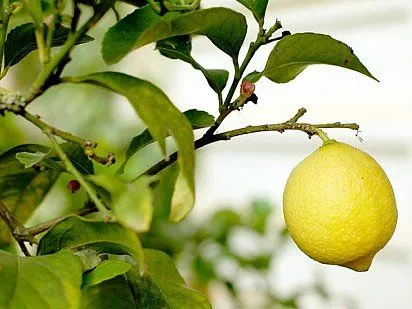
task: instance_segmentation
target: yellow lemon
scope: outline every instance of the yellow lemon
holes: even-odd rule
[[[386,174],[377,162],[368,154],[345,143],[329,140],[324,145],[307,157],[295,167],[288,179],[283,196],[283,211],[286,224],[292,238],[301,250],[314,260],[326,264],[338,265],[350,268],[356,271],[364,271],[368,270],[376,253],[384,247],[394,233],[397,221],[397,212],[396,203],[392,187]]]

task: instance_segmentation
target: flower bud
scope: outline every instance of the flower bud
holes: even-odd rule
[[[254,93],[255,89],[255,84],[250,81],[246,80],[244,80],[241,85],[241,95],[247,97],[249,97]]]

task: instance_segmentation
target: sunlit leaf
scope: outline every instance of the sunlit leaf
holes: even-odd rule
[[[27,152],[20,152],[16,154],[16,158],[23,164],[25,168],[29,168],[43,160],[46,156],[48,154],[40,152],[36,151],[38,152],[33,153]]]
[[[112,199],[111,208],[114,212],[116,221],[129,228],[137,232],[143,232],[148,230],[152,219],[153,209],[153,193],[150,184],[154,181],[153,177],[141,177],[132,182],[126,182],[113,176],[107,175],[100,175],[92,178],[93,182],[98,184],[110,192]]]
[[[84,275],[83,279],[83,283],[82,287],[84,288],[95,285],[99,284],[102,282],[123,274],[130,270],[131,264],[127,262],[117,259],[108,259],[98,264],[96,268],[89,272]]]
[[[32,308],[41,309],[58,308],[77,309],[80,303],[81,291],[81,266],[79,260],[69,251],[64,250],[54,254],[37,257],[20,257],[0,250],[0,280],[1,284],[0,295],[0,308]]]

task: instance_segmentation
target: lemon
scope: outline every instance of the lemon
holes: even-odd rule
[[[364,271],[368,270],[376,253],[383,248],[393,235],[397,221],[397,209],[393,189],[387,176],[379,164],[368,154],[345,143],[329,140],[324,145],[307,157],[295,167],[288,179],[283,196],[283,211],[286,224],[292,238],[299,248],[311,258],[321,263],[344,266],[357,271]]]

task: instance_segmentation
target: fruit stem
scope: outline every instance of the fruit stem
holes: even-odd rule
[[[314,130],[315,130],[317,135],[321,138],[324,143],[325,143],[329,141],[330,141],[329,137],[327,136],[325,132],[324,132],[320,129],[315,127]]]

